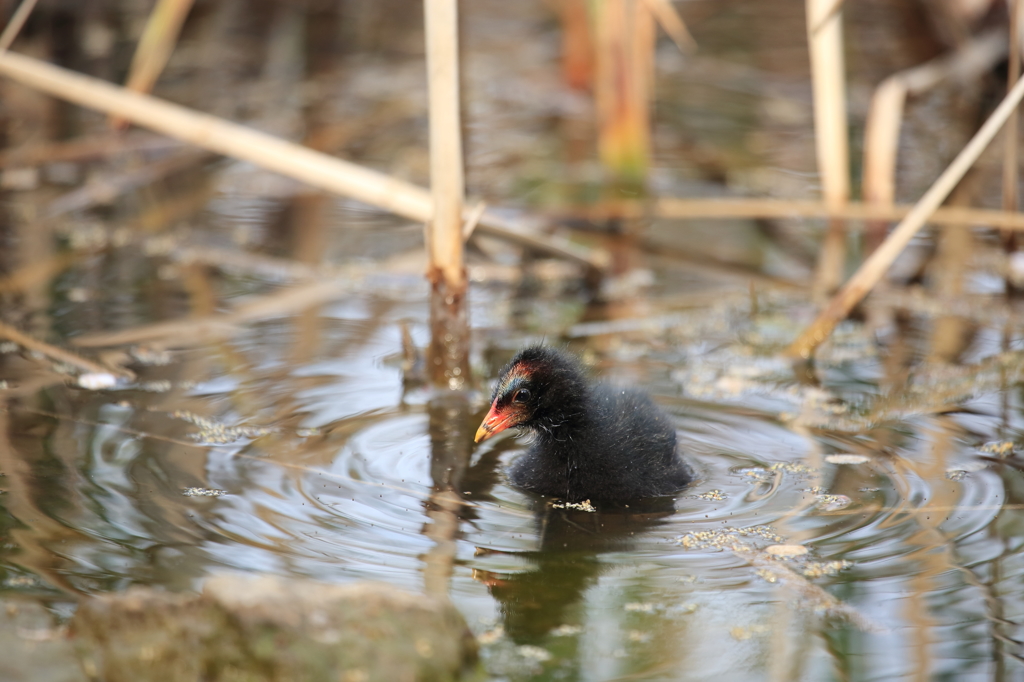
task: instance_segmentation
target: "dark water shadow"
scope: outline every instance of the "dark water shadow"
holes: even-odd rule
[[[629,505],[590,511],[556,507],[550,500],[538,499],[533,507],[540,545],[536,551],[512,553],[527,564],[527,570],[515,573],[503,573],[481,570],[474,571],[474,578],[486,584],[492,596],[499,602],[505,631],[517,644],[537,643],[558,627],[569,624],[572,610],[582,603],[585,594],[610,564],[601,560],[604,554],[630,550],[638,539],[661,525],[674,514],[674,498],[657,498]]]

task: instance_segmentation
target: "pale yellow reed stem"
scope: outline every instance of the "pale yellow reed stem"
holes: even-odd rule
[[[828,338],[835,326],[846,317],[855,305],[875,286],[907,244],[946,198],[1000,130],[1024,96],[1024,79],[1020,79],[981,128],[878,249],[865,261],[854,275],[834,297],[816,319],[789,348],[790,354],[807,359],[817,346]]]
[[[462,226],[464,183],[460,115],[457,18],[457,0],[425,0],[427,59],[429,91],[429,114],[431,189],[434,210],[426,231],[429,260],[433,276],[443,278],[449,287],[457,291],[465,289]]]
[[[834,0],[806,0],[806,18],[812,77],[817,161],[825,203],[834,208],[844,205],[849,200],[849,162],[842,27],[841,15]],[[832,219],[821,246],[814,282],[814,296],[822,300],[834,291],[842,280],[845,261],[845,226],[838,219]]]
[[[6,51],[15,39],[37,3],[37,0],[23,0],[0,36],[0,51]]]
[[[719,199],[692,199],[660,198],[656,204],[655,211],[657,217],[671,219],[722,219],[745,218],[793,219],[810,218],[841,218],[846,220],[867,221],[875,220],[894,221],[902,219],[912,210],[912,206],[902,204],[878,205],[853,202],[837,208],[831,207],[822,202],[751,198]],[[1019,231],[1024,230],[1024,213],[960,207],[943,207],[936,210],[928,219],[928,223],[939,225],[969,225]]]

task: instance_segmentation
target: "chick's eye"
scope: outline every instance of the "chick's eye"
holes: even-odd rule
[[[515,403],[525,403],[530,399],[531,395],[528,389],[523,388],[517,390],[513,395],[512,401]]]

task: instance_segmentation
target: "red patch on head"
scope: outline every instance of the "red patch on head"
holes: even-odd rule
[[[525,362],[517,362],[506,374],[502,386],[506,386],[511,383],[514,379],[526,379],[531,377],[534,371],[535,367],[533,363]]]

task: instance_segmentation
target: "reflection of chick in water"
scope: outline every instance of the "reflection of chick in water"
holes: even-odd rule
[[[655,528],[673,512],[673,499],[663,498],[597,512],[552,508],[545,504],[537,513],[541,543],[540,550],[515,554],[533,564],[531,569],[510,575],[481,570],[474,571],[474,578],[487,585],[493,597],[501,603],[505,630],[512,639],[519,643],[534,643],[553,630],[573,618],[566,613],[581,601],[583,594],[597,579],[603,567],[600,555],[608,552],[629,550],[636,537]]]

